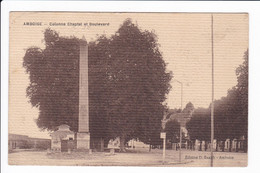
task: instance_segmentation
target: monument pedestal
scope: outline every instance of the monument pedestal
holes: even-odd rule
[[[89,150],[90,148],[90,133],[86,132],[78,132],[77,135],[77,149],[80,150]]]

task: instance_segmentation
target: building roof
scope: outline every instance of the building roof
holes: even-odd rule
[[[51,134],[52,137],[61,137],[62,138],[68,136],[66,135],[76,134],[72,131],[70,131],[70,127],[68,125],[64,124],[59,126],[58,125],[58,130],[52,133]]]
[[[70,126],[66,125],[67,124],[63,124],[59,126],[58,125],[58,130],[56,131],[70,131]]]
[[[30,137],[26,135],[14,134],[9,134],[9,139],[7,140],[28,140],[26,141],[31,140],[39,140],[37,141],[41,140],[44,141],[42,140],[47,141],[51,139],[43,138],[38,138]]]
[[[26,135],[12,134],[8,134],[8,140],[28,140],[29,137]]]

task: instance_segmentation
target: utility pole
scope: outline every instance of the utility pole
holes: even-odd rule
[[[211,167],[213,167],[213,149],[214,133],[214,42],[213,38],[214,40],[213,33],[213,14],[211,14],[211,37],[212,45],[211,43],[212,48],[211,46],[212,52],[212,95],[211,112]]]
[[[182,127],[181,129],[182,122],[182,118],[181,116],[180,125],[180,141],[179,156],[179,162],[181,162],[181,154],[182,140]],[[184,83],[180,82],[181,86],[181,112],[183,108],[183,84]]]
[[[179,151],[179,162],[181,162],[181,153],[182,139],[182,131],[181,124],[182,126],[182,121],[185,121],[181,119],[185,117],[180,117],[180,141],[179,144],[180,142]],[[183,83],[175,79],[180,85],[181,83],[181,110],[182,112],[183,104]]]

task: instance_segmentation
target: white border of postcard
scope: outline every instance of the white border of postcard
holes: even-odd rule
[[[201,173],[206,173],[210,171],[213,173],[226,172],[233,172],[237,173],[244,172],[257,172],[259,167],[260,155],[260,137],[259,133],[260,129],[260,113],[257,104],[259,103],[260,89],[260,81],[258,75],[260,72],[260,27],[260,2],[234,2],[215,1],[211,2],[199,1],[193,2],[195,1],[167,1],[159,2],[153,1],[149,2],[145,1],[142,2],[138,1],[125,1],[121,2],[117,1],[103,1],[87,2],[79,1],[75,2],[65,1],[57,1],[53,2],[49,1],[29,1],[25,2],[21,1],[5,1],[1,3],[1,89],[1,172],[6,173],[22,172],[26,173],[33,172],[41,173],[52,172],[75,172],[79,173],[88,171],[103,172],[122,172],[126,173],[131,172],[166,172],[179,171],[183,173],[193,171]],[[184,168],[168,167],[164,168],[160,167],[152,168],[154,167],[79,167],[75,166],[71,167],[57,166],[8,166],[8,143],[7,145],[8,136],[8,74],[9,28],[9,11],[46,11],[99,12],[248,12],[249,14],[249,99],[249,137],[248,160],[248,168]]]

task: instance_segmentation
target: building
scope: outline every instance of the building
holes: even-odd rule
[[[33,138],[25,135],[13,134],[9,134],[8,137],[8,143],[9,151],[11,151],[17,149],[32,149],[43,150],[47,150],[51,145],[51,141],[50,139],[38,138]]]
[[[69,152],[67,151],[75,149],[76,145],[75,137],[75,133],[71,131],[70,132],[70,127],[67,125],[64,124],[59,126],[57,131],[53,132],[51,135],[51,150],[54,152]]]
[[[127,146],[129,146],[131,148],[139,149],[143,148],[144,150],[144,148],[149,149],[150,146],[149,145],[142,142],[137,139],[138,140],[135,139],[131,139],[133,140],[128,141]]]

